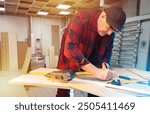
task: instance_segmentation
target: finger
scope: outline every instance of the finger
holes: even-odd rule
[[[102,69],[106,69],[105,63],[102,63]]]
[[[109,75],[112,77],[114,76],[114,73],[111,71],[109,71],[108,74]]]
[[[106,77],[106,79],[110,80],[111,78],[112,80],[113,76],[110,72]]]
[[[108,75],[106,79],[107,80],[111,80],[112,78],[112,76]]]

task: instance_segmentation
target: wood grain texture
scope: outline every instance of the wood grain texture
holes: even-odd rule
[[[18,58],[17,43],[17,35],[14,33],[9,33],[11,32],[7,33],[8,35],[8,48],[9,52],[7,56],[8,56],[9,60],[9,70],[18,70]]]
[[[18,69],[21,69],[23,65],[27,51],[28,45],[26,41],[18,41],[17,43],[18,57]]]
[[[50,67],[56,67],[55,64],[55,53],[54,46],[50,46],[49,49],[49,53],[50,63]]]
[[[28,71],[31,58],[32,52],[32,48],[30,47],[28,47],[27,52],[26,54],[24,63],[22,69],[22,73],[26,74]]]

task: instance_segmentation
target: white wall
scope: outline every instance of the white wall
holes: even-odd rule
[[[136,16],[137,8],[137,0],[121,0],[124,1],[123,7],[125,10],[127,17],[131,17]]]
[[[52,36],[51,29],[51,25],[59,25],[60,32],[59,35],[61,40],[61,33],[62,23],[62,19],[48,18],[36,17],[32,17],[31,20],[32,26],[31,24],[32,39],[33,43],[32,41],[33,54],[35,51],[35,44],[36,38],[41,38],[43,50],[44,54],[48,55],[48,47],[51,46],[51,34]],[[5,15],[0,15],[0,32],[13,32],[17,33],[18,37],[18,41],[26,41],[24,40],[28,38],[29,23],[29,21],[28,17],[11,16]]]
[[[59,25],[60,32],[59,35],[59,39],[60,39],[59,43],[60,45],[61,38],[62,34],[61,36],[62,23],[62,19],[50,18],[35,17],[31,17],[31,46],[33,50],[32,52],[34,55],[35,51],[35,43],[37,38],[40,38],[41,40],[43,51],[43,53],[46,57],[46,66],[49,66],[49,55],[48,48],[51,46],[52,40],[51,25]],[[18,37],[18,41],[24,41],[28,38],[29,26],[29,17],[10,16],[6,15],[0,15],[0,32],[12,32],[17,33]]]
[[[113,5],[123,7],[124,11],[125,9],[126,15],[127,17],[131,17],[136,16],[137,8],[137,0],[120,0],[120,1],[113,4]]]
[[[140,15],[150,14],[150,0],[140,0]]]
[[[137,67],[135,67],[142,70],[146,70],[147,69],[148,57],[149,57],[148,53],[150,49],[149,50],[150,40],[149,42],[150,38],[150,18],[149,20],[143,21],[142,22],[141,27],[143,30],[141,34],[140,33],[140,38],[138,52]]]
[[[41,40],[44,54],[48,55],[48,47],[51,46],[52,36],[51,29],[51,25],[59,25],[60,32],[59,35],[60,38],[58,39],[61,39],[61,35],[62,21],[61,19],[49,18],[36,17],[32,17],[31,21],[32,23],[32,29],[31,27],[32,36],[33,36],[31,41],[32,41],[33,52],[35,49],[35,43],[37,38],[40,38]]]
[[[17,33],[18,37],[19,42],[20,41],[24,41],[28,36],[28,18],[26,17],[9,16],[7,15],[0,15],[0,32],[12,32]]]

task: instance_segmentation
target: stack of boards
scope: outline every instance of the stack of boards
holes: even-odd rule
[[[0,35],[0,70],[4,71],[11,70],[18,70],[18,60],[17,45],[17,35],[15,33],[1,32]]]

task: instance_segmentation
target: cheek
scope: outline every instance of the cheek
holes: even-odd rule
[[[100,24],[99,22],[97,29],[98,27],[98,31],[103,31],[103,24]]]

